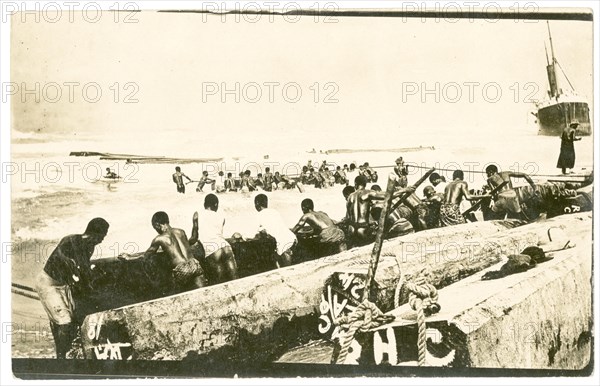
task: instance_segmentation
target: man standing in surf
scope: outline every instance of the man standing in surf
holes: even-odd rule
[[[84,234],[70,235],[65,237],[61,240],[48,259],[43,270],[37,277],[36,288],[43,306],[49,318],[51,329],[55,342],[57,359],[66,359],[66,354],[71,348],[73,339],[77,336],[78,323],[76,319],[76,304],[73,299],[73,292],[82,297],[92,289],[91,284],[92,270],[94,266],[90,262],[96,245],[100,244],[106,236],[109,226],[108,222],[101,218],[94,218],[88,224]]]
[[[181,172],[181,169],[178,165],[175,169],[176,171],[172,176],[173,181],[176,185],[177,189],[177,192],[180,193],[185,194],[185,185],[183,182],[183,177],[187,178],[189,182],[193,182],[192,181],[188,176]]]

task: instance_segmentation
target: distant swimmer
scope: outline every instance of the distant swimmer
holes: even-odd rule
[[[199,216],[198,211],[194,213],[191,243],[198,239],[201,242],[205,252],[205,259],[207,270],[207,275],[210,283],[215,284],[233,280],[238,278],[238,273],[237,266],[233,251],[230,245],[223,236],[223,228],[225,223],[225,219],[222,215],[218,213],[219,201],[216,195],[211,193],[206,196],[204,200],[204,209]]]
[[[514,190],[511,178],[524,178],[532,188],[535,193],[536,189],[536,186],[532,179],[525,173],[504,171],[505,172],[499,172],[496,165],[490,165],[486,167],[486,173],[488,177],[487,182],[489,186],[492,190],[496,188],[505,182],[509,183],[497,193],[495,197],[493,197],[494,201],[493,205],[491,207],[492,211],[505,215],[509,218],[521,219],[522,217],[521,205],[518,198],[516,191]]]
[[[222,193],[226,191],[225,184],[225,180],[224,172],[219,170],[215,185],[215,192],[218,193]]]
[[[103,177],[111,179],[116,179],[120,178],[117,173],[113,172],[108,166],[106,169],[106,175]]]
[[[319,250],[325,256],[341,252],[347,250],[344,233],[340,228],[336,226],[332,219],[326,213],[318,211],[314,211],[314,202],[310,199],[304,199],[301,204],[301,209],[304,214],[292,229],[292,232],[298,236],[301,229],[307,224],[312,230],[312,235],[318,236]]]
[[[343,169],[339,166],[337,166],[334,174],[335,182],[339,184],[346,185],[348,184],[348,180],[346,174],[345,169]]]
[[[256,186],[254,182],[251,177],[251,172],[250,170],[246,170],[241,176],[240,186],[241,192],[246,193],[256,190]]]
[[[232,191],[235,192],[237,191],[235,179],[234,179],[232,174],[230,171],[228,174],[227,172],[227,177],[225,181],[224,180],[225,191],[230,192]]]
[[[185,177],[189,182],[193,182],[192,181],[188,176],[181,172],[181,168],[178,166],[174,169],[177,171],[173,174],[172,178],[174,183],[176,183],[177,188],[177,192],[180,193],[185,194],[185,185],[183,182],[183,177]]]
[[[202,176],[200,179],[196,189],[197,192],[202,192],[205,185],[209,185],[211,186],[211,190],[215,191],[216,180],[214,180],[208,177],[208,173],[207,171],[203,171]]]
[[[275,210],[268,207],[268,197],[264,194],[258,194],[255,198],[254,202],[258,215],[258,233],[266,234],[274,238],[276,242],[277,267],[284,267],[292,264],[293,251],[297,241],[295,234],[286,226],[280,214]]]
[[[287,176],[276,171],[273,177],[274,184],[276,185],[277,189],[292,189],[296,187],[296,182]]]
[[[95,246],[101,243],[108,232],[109,224],[103,218],[94,218],[88,224],[84,233],[66,236],[62,238],[48,258],[42,271],[37,278],[36,288],[41,302],[49,318],[51,330],[55,343],[57,359],[66,359],[66,355],[72,346],[72,342],[77,335],[78,327],[76,308],[77,304],[73,298],[73,291],[82,294],[88,294],[92,287],[91,279],[94,266],[90,263],[90,259],[94,253]]]
[[[460,205],[463,199],[472,200],[487,198],[490,195],[472,195],[469,193],[468,184],[463,180],[464,174],[462,170],[455,170],[453,173],[453,181],[448,184],[445,190],[444,201],[440,208],[440,222],[442,226],[448,226],[467,223],[460,209]]]
[[[263,177],[263,189],[266,191],[272,191],[273,189],[274,181],[274,177],[270,170],[270,166],[265,168],[265,173]]]
[[[144,252],[144,257],[149,258],[153,256],[158,252],[159,248],[167,255],[172,271],[173,283],[176,290],[180,292],[203,287],[206,285],[203,269],[197,259],[193,257],[190,251],[190,245],[185,232],[181,229],[171,227],[167,213],[161,211],[154,214],[151,221],[152,226],[158,234],[153,240],[150,247]],[[123,254],[119,256],[126,259],[128,254]]]

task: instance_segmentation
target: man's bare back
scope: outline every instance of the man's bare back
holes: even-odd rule
[[[159,247],[166,253],[169,258],[171,266],[175,267],[191,258],[190,248],[185,231],[177,228],[172,228],[161,235],[156,236],[151,245],[150,249],[146,251],[146,255],[157,252]]]

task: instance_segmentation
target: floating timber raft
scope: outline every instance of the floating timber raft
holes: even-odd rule
[[[150,156],[126,154],[100,152],[86,151],[74,151],[69,154],[70,156],[85,157],[98,157],[102,160],[125,161],[136,163],[158,164],[167,163],[178,163],[183,164],[192,163],[215,162],[219,162],[223,160],[223,158],[171,158],[163,156]]]
[[[551,272],[546,273],[543,264],[535,268],[544,272],[540,278],[510,286],[502,279],[494,280],[509,288],[499,295],[481,291],[481,295],[488,293],[489,308],[479,308],[480,314],[476,315],[474,294],[469,293],[463,304],[458,294],[455,298],[444,298],[445,291],[457,291],[451,286],[475,282],[481,272],[503,261],[507,255],[516,254],[548,237],[548,228],[562,228],[568,237],[591,236],[592,213],[580,213],[561,216],[514,228],[515,223],[508,221],[490,221],[424,231],[384,242],[373,289],[375,302],[383,312],[393,311],[395,288],[401,276],[406,280],[421,276],[440,290],[441,309],[460,313],[455,307],[461,303],[479,325],[465,336],[465,323],[453,325],[458,331],[461,361],[456,362],[457,366],[557,367],[568,362],[570,368],[582,368],[587,357],[583,354],[569,361],[565,359],[574,346],[585,351],[591,329],[591,244],[579,243],[577,261],[561,259],[545,263]],[[92,359],[175,360],[196,360],[215,365],[232,360],[258,363],[273,362],[292,349],[316,340],[331,338],[333,332],[326,326],[342,307],[334,299],[326,299],[327,280],[336,272],[366,274],[371,248],[366,246],[328,257],[206,288],[88,315],[82,325],[84,357]],[[559,337],[549,335],[536,344],[544,346],[536,352],[512,349],[508,362],[492,361],[497,345],[509,351],[510,342],[497,342],[488,320],[498,326],[518,322],[524,325],[532,323],[556,334],[561,322],[573,311],[576,322],[566,324]],[[479,288],[475,285],[463,290],[474,292]],[[546,294],[538,291],[546,287],[552,290]],[[549,362],[548,349],[554,353]],[[578,283],[569,282],[574,278]]]
[[[334,154],[351,153],[374,152],[393,152],[397,153],[412,152],[426,150],[435,150],[435,146],[420,146],[416,147],[396,148],[387,149],[383,149],[379,148],[375,149],[330,149],[325,151],[325,154]]]

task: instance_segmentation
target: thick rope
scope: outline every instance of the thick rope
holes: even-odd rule
[[[331,361],[333,364],[338,363],[344,363],[348,354],[349,349],[357,332],[366,332],[371,329],[390,322],[394,320],[394,316],[386,315],[372,302],[366,300],[359,304],[351,314],[342,317],[336,320],[335,324],[340,326],[340,330],[346,331],[340,336],[340,351],[338,357]]]
[[[410,306],[417,314],[418,338],[417,342],[418,350],[418,365],[422,367],[425,363],[427,347],[426,346],[427,341],[425,317],[432,314],[439,312],[440,308],[438,301],[438,294],[436,289],[433,285],[426,283],[423,278],[416,279],[415,282],[405,282],[401,277],[395,289],[394,302],[395,309],[400,306],[400,293],[403,286],[406,286],[409,292],[409,298],[408,302]]]

